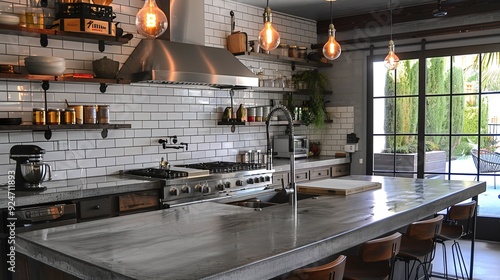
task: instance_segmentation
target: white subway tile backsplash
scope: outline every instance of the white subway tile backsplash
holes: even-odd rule
[[[0,179],[13,164],[8,160],[9,149],[15,144],[26,143],[38,145],[47,150],[46,160],[50,160],[59,179],[111,174],[116,174],[119,170],[155,166],[160,157],[168,154],[168,160],[176,163],[221,160],[235,160],[239,151],[258,148],[265,150],[265,126],[237,126],[234,134],[229,126],[217,125],[225,108],[231,105],[229,91],[208,88],[178,87],[158,84],[108,85],[104,94],[99,91],[100,84],[80,82],[51,82],[47,95],[50,107],[65,108],[65,99],[71,104],[110,104],[111,122],[131,124],[132,129],[109,130],[107,139],[102,139],[100,130],[82,130],[54,131],[52,139],[47,141],[42,132],[8,132],[0,134],[0,153],[7,159],[0,162]],[[29,55],[49,55],[67,58],[67,73],[92,73],[92,60],[106,56],[123,63],[141,40],[137,36],[126,45],[107,45],[104,53],[97,51],[97,44],[66,40],[51,39],[47,48],[40,47],[38,37],[4,35],[5,40],[0,45],[0,57],[7,56],[11,60],[23,64],[23,57]],[[228,0],[204,0],[206,13],[205,22],[206,30],[205,45],[225,48],[226,38],[230,30],[229,10],[235,10],[237,29],[247,33],[250,39],[255,39],[262,27],[262,9]],[[44,95],[40,82],[12,81],[0,80],[0,114],[22,115],[24,121],[30,121],[32,107],[44,107]],[[345,142],[345,134],[354,131],[354,107],[328,108],[335,120],[322,131],[300,127],[296,129],[297,133],[311,134],[322,142],[323,151],[333,152],[343,149],[343,145],[332,140],[336,134]],[[309,20],[293,17],[273,11],[275,24],[282,37],[283,42],[304,45],[316,43],[316,23]],[[135,34],[134,17],[144,1],[115,0],[112,5],[123,29]],[[234,109],[242,103],[247,107],[269,105],[270,99],[283,100],[283,94],[241,90],[234,93]],[[286,77],[291,77],[292,72],[289,64],[264,62],[238,57],[245,65],[265,68],[265,75],[272,79],[275,69],[279,69]],[[189,143],[189,151],[163,150],[157,141],[176,134],[180,142]],[[69,141],[70,150],[59,152],[57,141]],[[271,133],[284,133],[284,127],[271,127]],[[297,71],[310,68],[297,66]]]

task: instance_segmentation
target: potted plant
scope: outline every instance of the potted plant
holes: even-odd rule
[[[301,72],[293,75],[292,79],[295,84],[299,82],[303,82],[308,92],[310,92],[310,100],[308,103],[307,110],[302,111],[302,120],[305,125],[313,124],[316,127],[320,128],[325,126],[325,121],[329,119],[329,115],[326,110],[325,103],[323,96],[326,87],[328,83],[327,76],[316,69]]]

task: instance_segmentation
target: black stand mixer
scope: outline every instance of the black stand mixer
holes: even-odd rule
[[[10,151],[10,158],[16,161],[15,180],[15,191],[43,191],[47,188],[40,185],[45,179],[46,173],[50,174],[48,180],[51,180],[51,166],[43,162],[43,155],[45,150],[35,145],[14,145]]]

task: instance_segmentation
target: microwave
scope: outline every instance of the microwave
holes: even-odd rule
[[[281,135],[279,136],[275,136],[273,140],[273,148],[275,153],[275,157],[284,158],[290,158],[289,145],[289,135]],[[294,154],[294,158],[299,158],[308,157],[309,147],[309,141],[306,135],[295,135],[293,136]]]

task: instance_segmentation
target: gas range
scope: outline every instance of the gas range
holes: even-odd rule
[[[161,191],[160,198],[165,208],[222,199],[242,195],[250,191],[256,191],[263,190],[272,183],[272,177],[274,170],[267,170],[264,165],[252,163],[224,162],[219,161],[212,162],[189,164],[174,166],[169,170],[157,168],[145,168],[125,171],[124,174],[130,174],[136,176],[143,176],[164,179],[164,186]]]

